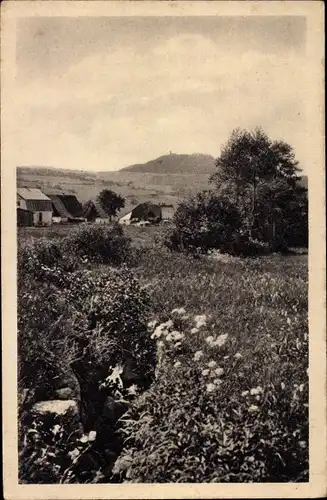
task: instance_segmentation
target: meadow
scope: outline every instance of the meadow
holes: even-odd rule
[[[308,481],[308,273],[307,255],[287,255],[275,254],[254,258],[239,258],[216,253],[198,258],[170,252],[162,243],[168,227],[124,227],[125,235],[131,239],[130,255],[125,264],[129,274],[137,281],[149,300],[146,316],[148,336],[156,343],[155,377],[150,386],[135,398],[131,407],[120,419],[118,432],[123,442],[120,454],[107,475],[102,469],[95,482],[298,482]],[[19,228],[18,237],[21,246],[46,239],[60,243],[70,230],[65,229]],[[112,264],[87,262],[88,272],[104,277]]]

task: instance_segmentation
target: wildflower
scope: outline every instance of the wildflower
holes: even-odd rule
[[[176,331],[173,331],[169,333],[168,334],[166,337],[166,340],[169,341],[173,341],[180,340],[184,338],[184,334],[180,332]]]
[[[77,457],[80,455],[80,451],[76,448],[75,449],[69,452],[68,451],[68,456],[73,460],[71,461],[76,461]]]
[[[176,308],[171,311],[171,314],[175,314],[174,313],[181,315],[185,315],[186,314],[186,310],[182,307],[183,308]]]
[[[211,383],[210,383],[206,385],[206,391],[209,393],[213,392],[216,388],[215,384]]]
[[[254,405],[252,405],[248,408],[248,412],[253,413],[253,412],[257,412],[259,410],[258,406]]]
[[[202,371],[202,375],[204,376],[208,376],[210,372],[210,370],[209,369],[205,369]]]
[[[261,387],[259,386],[255,388],[252,388],[250,391],[251,396],[252,395],[260,395],[258,394],[263,393],[263,391]]]
[[[241,353],[237,353],[233,356],[237,359],[238,359],[242,358],[242,354]]]
[[[205,340],[209,345],[213,345],[212,344],[214,341],[214,337],[212,336],[208,336]]]
[[[223,334],[219,335],[214,343],[215,346],[222,347],[225,343],[228,337],[228,334]]]
[[[215,368],[217,365],[216,361],[212,360],[208,363],[207,367],[208,366],[210,368]]]
[[[155,330],[151,336],[152,339],[159,338],[160,338],[161,335],[167,333],[169,329],[170,328],[174,325],[173,324],[172,320],[168,320],[168,321],[157,326]]]
[[[284,382],[281,382],[281,387],[283,391],[285,389],[285,385]]]
[[[131,385],[127,390],[128,394],[131,395],[136,395],[138,391],[138,386],[135,384]]]
[[[88,438],[90,442],[95,441],[97,433],[95,432],[97,431],[91,430],[89,433]]]
[[[306,448],[307,444],[305,441],[299,441],[299,446],[302,448]]]
[[[80,442],[85,443],[89,441],[89,439],[87,435],[83,435],[79,440]]]
[[[205,315],[196,315],[194,318],[195,323],[197,328],[199,328],[206,325],[207,320],[207,316]]]
[[[201,351],[197,351],[194,355],[194,360],[196,361],[200,360],[203,356],[203,351],[199,350]]]
[[[55,437],[60,431],[61,429],[62,431],[62,427],[60,425],[56,424],[52,429],[52,432]]]
[[[217,368],[215,369],[215,373],[217,376],[221,376],[224,372],[223,368]]]
[[[181,366],[181,362],[179,361],[177,361],[174,365],[175,368],[177,368]]]
[[[149,327],[147,328],[153,329],[158,323],[158,321],[157,320],[153,320],[149,322],[147,326]]]
[[[250,391],[246,390],[242,392],[241,395],[242,396],[244,397],[248,395],[250,393],[248,392]]]
[[[199,331],[198,328],[194,327],[191,329],[191,333],[194,334],[198,332]]]
[[[291,325],[291,321],[289,317],[287,319],[287,324],[290,325]]]

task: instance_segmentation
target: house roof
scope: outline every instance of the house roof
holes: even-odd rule
[[[52,202],[54,209],[54,215],[57,216],[59,215],[63,218],[80,218],[84,217],[83,211],[83,207],[74,195],[58,194],[50,194],[48,195]]]
[[[49,197],[44,194],[40,189],[23,187],[24,188],[17,188],[17,192],[22,199],[27,200],[34,200],[32,201],[40,200],[44,200],[49,201]]]

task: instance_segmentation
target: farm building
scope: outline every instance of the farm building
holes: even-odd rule
[[[119,223],[123,225],[136,224],[141,222],[156,223],[161,221],[172,220],[174,213],[174,207],[171,205],[166,205],[164,204],[160,205],[149,203],[143,203],[138,205],[130,212],[119,219]]]
[[[53,217],[56,222],[74,222],[83,221],[85,218],[83,212],[83,207],[74,195],[58,194],[47,194],[52,203],[53,209]]]
[[[126,225],[130,225],[131,223],[131,218],[132,212],[130,212],[128,213],[119,219],[119,224]]]
[[[161,212],[161,218],[163,221],[166,220],[172,220],[174,215],[174,209],[173,205],[168,205],[162,204],[161,206],[160,204]]]
[[[28,226],[33,226],[33,212],[24,209],[19,207],[17,207],[17,224],[19,227]]]
[[[52,203],[49,197],[44,194],[40,189],[34,188],[17,188],[17,208],[29,211],[33,213],[33,225],[52,225],[52,216],[53,212]]]
[[[143,203],[138,205],[132,210],[131,215],[131,220],[139,221],[142,220],[147,220],[151,222],[159,222],[161,219],[161,209],[159,205],[150,203]]]
[[[109,221],[108,215],[106,213],[101,206],[97,201],[90,200],[84,204],[83,209],[84,216],[87,220],[88,222],[105,223]]]

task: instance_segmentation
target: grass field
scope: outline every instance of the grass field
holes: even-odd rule
[[[308,481],[308,299],[308,268],[307,255],[273,255],[252,259],[244,259],[221,255],[209,256],[198,259],[170,252],[161,245],[163,227],[140,228],[129,226],[124,230],[131,239],[135,254],[131,270],[149,294],[151,305],[149,320],[156,322],[151,331],[162,349],[158,379],[139,400],[127,420],[124,431],[129,439],[115,468],[116,477],[121,481],[150,482],[199,482]],[[43,236],[54,238],[66,235],[71,229],[68,225],[56,228],[20,228],[17,235],[20,241]],[[96,274],[105,272],[107,265],[93,266]]]

